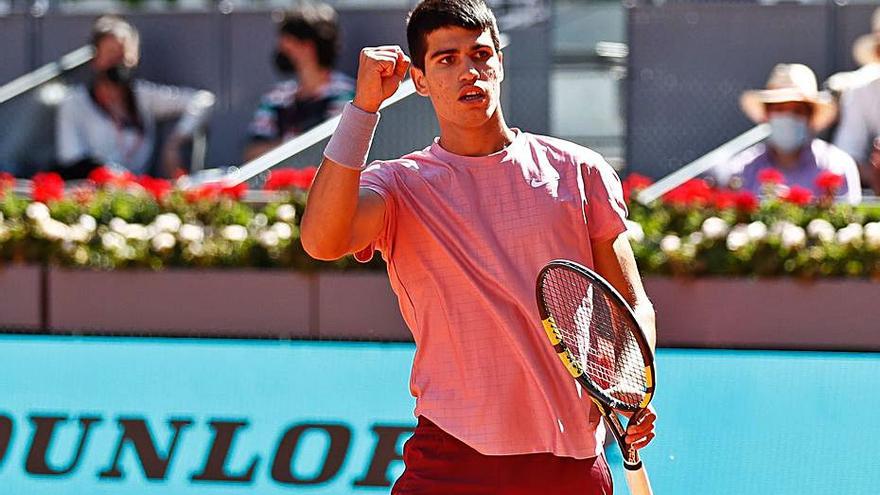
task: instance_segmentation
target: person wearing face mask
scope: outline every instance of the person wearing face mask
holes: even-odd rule
[[[728,182],[733,186],[759,194],[764,191],[759,177],[764,169],[775,169],[784,175],[784,187],[798,186],[808,189],[818,196],[824,194],[816,180],[820,173],[827,171],[844,177],[843,185],[837,192],[840,199],[855,205],[862,200],[858,168],[855,162],[846,152],[816,136],[833,123],[837,114],[836,106],[829,95],[818,91],[815,75],[807,66],[799,64],[778,64],[772,71],[766,89],[745,91],[740,100],[741,109],[755,123],[768,122],[771,130],[768,139],[737,154],[718,173],[719,182]]]
[[[327,4],[307,4],[287,13],[279,26],[277,51],[274,56],[274,63],[277,71],[289,79],[280,82],[270,91],[263,96],[249,128],[250,140],[244,154],[245,160],[251,160],[328,119],[341,113],[344,106],[354,95],[354,80],[344,74],[333,69],[338,55],[338,29],[336,12]]]
[[[214,95],[208,91],[160,85],[133,78],[139,60],[139,35],[136,29],[121,17],[106,14],[95,21],[92,31],[92,41],[95,51],[91,64],[91,80],[84,86],[74,88],[59,107],[56,123],[57,166],[53,169],[67,179],[85,178],[94,167],[105,166],[127,170],[135,174],[150,174],[171,177],[184,167],[182,149],[195,132],[207,119],[215,100]],[[151,161],[157,140],[156,122],[176,118],[177,122],[172,133],[163,140],[158,167],[153,167]]]

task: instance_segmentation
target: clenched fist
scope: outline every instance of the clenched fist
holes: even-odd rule
[[[353,102],[356,107],[368,112],[377,112],[384,101],[396,92],[405,76],[410,65],[410,59],[403,51],[400,46],[394,45],[375,47],[367,47],[362,49],[360,54],[355,96]]]

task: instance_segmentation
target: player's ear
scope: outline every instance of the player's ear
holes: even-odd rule
[[[504,79],[504,68],[503,57],[503,53],[504,52],[500,51],[496,54],[498,55],[499,63],[499,82],[503,81]]]
[[[418,68],[411,64],[410,71],[410,75],[413,82],[416,90],[419,95],[427,97],[429,95],[426,77],[424,71]]]

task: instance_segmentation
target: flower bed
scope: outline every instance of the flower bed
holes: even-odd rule
[[[876,205],[852,206],[835,202],[835,194],[842,182],[838,176],[823,173],[817,180],[817,185],[824,193],[816,198],[807,190],[796,186],[789,188],[781,183],[781,175],[770,172],[762,175],[764,194],[759,198],[747,192],[716,189],[703,180],[694,178],[647,206],[631,200],[642,189],[650,185],[650,181],[638,175],[631,175],[624,182],[624,192],[630,209],[629,234],[641,271],[646,274],[698,276],[714,275],[737,276],[792,276],[802,278],[835,277],[880,277],[880,208]]]
[[[86,182],[73,186],[66,185],[56,174],[40,174],[34,177],[31,198],[12,193],[12,177],[0,177],[0,262],[45,263],[58,266],[101,269],[144,268],[157,270],[172,267],[223,268],[242,267],[294,269],[302,271],[333,268],[350,268],[359,265],[350,260],[328,263],[317,262],[306,255],[299,241],[299,215],[303,210],[307,188],[315,174],[315,168],[278,170],[268,178],[267,187],[275,192],[278,199],[258,208],[240,201],[246,192],[245,186],[229,187],[210,184],[187,190],[177,189],[167,180],[119,174],[103,168],[94,171]]]
[[[348,259],[330,264],[309,259],[299,243],[299,218],[315,168],[274,171],[267,180],[267,188],[276,192],[278,199],[256,208],[241,201],[245,187],[227,188],[214,184],[183,191],[160,179],[116,174],[106,169],[97,169],[87,182],[74,186],[66,185],[56,176],[47,173],[35,177],[30,199],[11,193],[11,177],[0,177],[0,262],[47,263],[54,266],[106,269],[134,268],[159,269],[174,267],[209,268],[275,268],[305,271],[321,269],[382,269],[380,258],[365,266]],[[833,202],[836,190],[841,185],[839,176],[822,175],[818,186],[826,193],[814,198],[808,190],[781,185],[781,176],[770,173],[762,175],[766,194],[760,199],[748,193],[713,188],[701,180],[691,180],[648,206],[630,200],[651,181],[633,174],[624,181],[624,192],[630,208],[629,235],[642,272],[647,275],[845,277],[880,278],[880,208],[873,206],[854,207]]]

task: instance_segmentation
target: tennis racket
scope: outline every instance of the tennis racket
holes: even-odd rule
[[[615,437],[623,455],[627,484],[632,495],[651,495],[652,491],[647,475],[636,449],[625,442],[626,432],[615,410],[632,413],[628,424],[636,420],[647,409],[655,387],[653,356],[645,336],[630,307],[615,289],[595,272],[575,262],[564,260],[553,260],[542,269],[537,280],[537,298],[540,315],[547,335],[565,368],[589,393]]]

